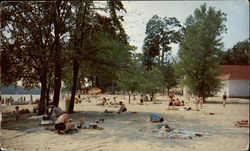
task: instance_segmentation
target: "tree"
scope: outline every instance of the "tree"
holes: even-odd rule
[[[165,93],[165,89],[166,87],[168,91],[167,91],[169,94],[169,89],[173,88],[174,86],[175,88],[178,83],[177,82],[177,78],[178,78],[176,74],[175,68],[174,67],[174,63],[169,62],[168,64],[167,64],[163,67],[161,67],[161,70],[163,74],[164,78],[164,83],[165,85],[163,90],[163,94]]]
[[[164,85],[164,77],[162,71],[158,68],[153,66],[152,70],[148,70],[143,66],[141,64],[140,55],[137,56],[139,57],[134,58],[130,61],[129,68],[126,70],[121,71],[119,74],[118,82],[118,86],[123,90],[131,92],[132,93],[138,92],[142,93],[149,94],[151,101],[153,100],[153,97],[155,93],[159,92]],[[129,94],[129,104],[130,102],[130,93]]]
[[[185,25],[184,37],[181,39],[180,48],[178,55],[177,73],[181,75],[182,81],[188,88],[190,92],[194,94],[204,98],[212,95],[219,90],[220,86],[220,81],[216,77],[220,74],[219,67],[220,58],[219,56],[220,50],[223,45],[221,41],[221,35],[227,30],[224,23],[226,20],[226,15],[220,11],[216,11],[214,7],[209,7],[207,10],[206,3],[199,8],[195,9],[194,14],[189,16],[186,20]]]
[[[162,20],[158,15],[154,15],[148,22],[146,26],[146,36],[144,40],[143,50],[144,58],[143,62],[147,67],[149,71],[153,65],[158,64],[158,66],[162,66],[166,63],[167,59],[166,53],[171,51],[170,43],[178,43],[181,37],[181,35],[180,30],[181,26],[178,20],[174,17],[164,17]]]
[[[6,82],[6,85],[22,80],[23,84],[29,86],[33,85],[37,86],[41,85],[41,93],[39,105],[39,114],[43,114],[45,110],[45,105],[48,105],[50,82],[51,74],[55,72],[54,81],[54,102],[57,107],[59,101],[61,78],[61,68],[62,62],[60,53],[64,47],[62,46],[65,42],[65,33],[67,32],[68,18],[70,15],[70,3],[57,1],[58,2],[29,2],[25,3],[13,2],[9,2],[3,3],[3,9],[1,19],[3,23],[1,33],[3,37],[3,52],[5,59],[11,66],[7,68],[2,61],[0,66],[4,68],[3,80]],[[47,97],[47,103],[44,101]],[[5,78],[8,76],[12,78]]]
[[[153,96],[163,88],[165,84],[164,83],[164,78],[163,74],[161,70],[155,67],[151,70],[149,71],[145,69],[140,73],[142,73],[141,75],[142,77],[140,81],[139,81],[141,85],[140,87],[141,89],[140,91],[143,93],[149,94],[151,102],[152,100],[153,102]]]
[[[232,47],[234,48],[231,48],[224,52],[221,52],[222,58],[222,62],[219,64],[230,65],[249,65],[249,60],[250,44],[249,40],[245,40],[241,42],[239,42]]]
[[[68,37],[68,32],[70,27],[67,25],[71,25],[70,23],[71,9],[71,5],[73,4],[66,1],[55,1],[57,2],[53,2],[49,3],[52,5],[53,14],[51,14],[53,19],[53,31],[54,35],[53,48],[54,59],[53,57],[54,69],[54,89],[53,104],[56,106],[60,105],[59,104],[61,88],[62,76],[62,67],[63,59],[61,54],[64,47],[65,50],[65,41],[67,41],[66,37]]]
[[[71,97],[69,109],[69,113],[72,113],[74,108],[74,102],[78,76],[80,67],[80,63],[91,63],[92,67],[96,65],[94,64],[100,65],[97,60],[98,60],[98,55],[101,48],[97,48],[99,44],[90,40],[95,33],[100,32],[105,33],[109,33],[113,37],[109,40],[116,40],[125,44],[127,44],[127,37],[123,28],[122,27],[120,20],[122,20],[122,17],[117,15],[116,11],[125,10],[121,2],[111,0],[107,2],[107,8],[96,7],[92,1],[78,2],[74,2],[74,6],[75,12],[72,20],[73,22],[73,29],[71,32],[71,45],[70,49],[74,49],[73,56],[73,84],[71,93]],[[97,13],[97,10],[102,10],[106,11],[108,9],[110,13],[110,17],[103,16]],[[100,87],[100,75],[95,74],[96,83],[98,84],[98,87]],[[104,60],[106,61],[104,57],[101,62]],[[112,41],[115,46],[116,44]],[[99,71],[95,73],[100,73]],[[113,50],[109,50],[110,52]],[[101,34],[98,35],[102,36]]]
[[[45,103],[47,87],[47,77],[49,72],[51,72],[52,64],[52,53],[51,49],[53,41],[52,35],[51,34],[52,30],[51,26],[52,26],[50,6],[48,3],[27,3],[7,2],[3,3],[2,18],[1,22],[3,23],[1,33],[3,41],[2,42],[3,46],[1,52],[2,53],[1,58],[4,60],[1,60],[2,75],[1,80],[5,85],[9,85],[18,81],[22,79],[23,85],[30,87],[31,86],[38,86],[39,81],[41,85],[41,93],[39,105],[39,114],[43,114],[45,110]],[[39,10],[36,8],[40,8]]]
[[[125,91],[129,92],[129,104],[130,102],[130,95],[131,93],[140,92],[141,89],[142,91],[141,84],[141,71],[141,67],[139,65],[139,58],[137,58],[138,54],[133,54],[133,57],[129,60],[128,64],[128,68],[126,70],[122,70],[118,73],[118,77],[117,82],[119,89]]]

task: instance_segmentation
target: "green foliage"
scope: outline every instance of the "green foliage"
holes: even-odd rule
[[[233,48],[226,50],[228,51],[222,52],[221,51],[222,61],[220,64],[229,65],[249,65],[249,56],[250,48],[250,44],[249,40],[244,40],[246,41],[238,42],[235,46],[234,44]]]
[[[169,89],[170,89],[174,87],[178,84],[177,81],[177,76],[175,70],[174,65],[173,63],[170,63],[166,64],[167,65],[161,67],[161,70],[163,74],[164,78],[164,83],[166,88]]]
[[[157,68],[152,68],[152,70],[148,71],[144,69],[142,72],[142,77],[140,81],[141,85],[142,85],[141,88],[141,92],[146,93],[153,95],[154,93],[159,92],[164,85],[164,78],[162,72]]]
[[[144,57],[143,64],[147,66],[148,70],[149,69],[154,65],[157,63],[161,66],[167,61],[165,54],[171,50],[170,44],[173,43],[178,43],[181,37],[180,28],[181,26],[178,20],[174,17],[168,17],[170,18],[164,17],[162,20],[158,15],[154,15],[148,22],[146,26],[146,36],[144,40],[143,51]]]
[[[154,67],[149,71],[144,68],[144,67],[139,65],[139,60],[135,60],[132,60],[128,70],[121,71],[119,74],[118,79],[118,86],[123,90],[133,92],[131,93],[138,92],[152,95],[155,93],[160,91],[163,86],[164,88],[164,77],[162,72],[158,68]]]
[[[212,95],[219,90],[220,86],[220,82],[217,78],[220,72],[218,65],[220,61],[219,52],[220,54],[220,49],[223,45],[221,41],[221,34],[227,30],[224,23],[226,20],[225,14],[220,11],[216,11],[214,8],[210,7],[207,10],[206,3],[199,8],[200,9],[195,9],[194,14],[189,16],[186,20],[185,24],[186,26],[183,39],[181,41],[180,45],[180,49],[178,55],[179,58],[177,66],[177,73],[181,76],[183,84],[187,86],[191,93],[203,97],[207,97]]]

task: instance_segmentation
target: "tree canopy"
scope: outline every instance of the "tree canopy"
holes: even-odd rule
[[[224,22],[226,21],[226,14],[220,11],[215,10],[215,8],[211,7],[207,8],[206,4],[202,4],[199,8],[195,9],[194,14],[189,16],[186,20],[185,25],[184,36],[181,40],[180,47],[178,54],[178,58],[177,71],[180,76],[181,74],[182,81],[188,88],[191,93],[204,98],[212,95],[219,90],[220,86],[220,81],[216,77],[220,74],[219,65],[220,59],[219,54],[223,45],[221,41],[222,35],[226,30]]]
[[[229,65],[249,65],[249,61],[250,43],[248,38],[247,40],[245,40],[236,44],[231,48],[224,52],[221,52],[221,54],[222,60],[220,64]]]

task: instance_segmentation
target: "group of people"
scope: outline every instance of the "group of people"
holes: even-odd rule
[[[127,111],[127,107],[125,105],[121,100],[119,103],[120,107],[118,111],[116,112],[119,114]],[[109,111],[106,109],[105,108],[104,113],[113,113],[113,111]]]
[[[169,103],[169,108],[173,107],[172,108],[175,106],[184,106],[185,104],[184,100],[180,101],[179,98],[176,98],[175,100],[175,94],[174,93],[170,93],[169,96],[169,100],[170,98]]]
[[[19,106],[15,106],[15,110],[12,112],[12,116],[14,116],[16,120],[16,121],[20,120],[20,115],[22,114],[29,113],[31,112],[27,109],[21,109],[20,111]]]

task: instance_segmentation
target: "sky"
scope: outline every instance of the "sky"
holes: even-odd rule
[[[202,4],[206,3],[208,7],[215,7],[215,10],[220,10],[227,14],[227,20],[225,24],[227,28],[227,33],[223,34],[222,42],[224,42],[224,50],[233,47],[236,43],[244,40],[249,38],[249,2],[245,0],[237,0],[232,1],[123,1],[123,4],[128,13],[124,13],[124,20],[123,25],[126,32],[129,37],[129,41],[131,45],[138,46],[136,52],[142,52],[142,47],[145,36],[146,24],[152,16],[156,14],[162,18],[167,17],[175,17],[183,24],[185,20],[189,15],[193,15],[195,8],[199,8]],[[174,56],[176,56],[178,49],[178,44],[172,44],[172,51]]]

